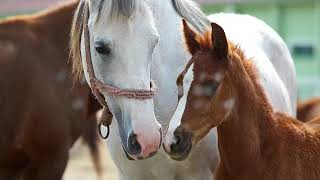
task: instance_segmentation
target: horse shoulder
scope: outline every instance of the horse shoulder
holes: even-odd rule
[[[302,146],[306,145],[307,146],[312,142],[313,142],[320,145],[320,116],[306,123],[301,122],[285,113],[277,112],[275,115],[278,124],[277,129],[278,127],[278,133],[282,138],[286,139],[286,144],[290,146],[290,144],[291,144],[295,145],[290,147],[297,148],[297,146]],[[314,148],[318,148],[316,147],[311,147]]]
[[[320,137],[320,116],[317,117],[306,123],[306,125],[312,127],[312,128],[316,128],[319,133],[319,139]]]
[[[313,119],[318,116],[320,116],[320,98],[318,97],[310,99],[303,101],[299,101],[297,107],[297,116],[298,120],[302,121],[303,122],[307,122]]]

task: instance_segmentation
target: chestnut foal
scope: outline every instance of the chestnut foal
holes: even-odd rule
[[[185,145],[180,148],[189,148],[196,145],[213,127],[217,127],[220,158],[220,163],[216,173],[216,179],[221,180],[272,180],[320,180],[320,121],[319,117],[307,123],[302,123],[291,117],[273,110],[259,81],[255,66],[250,59],[246,58],[242,50],[227,40],[224,30],[218,25],[212,22],[212,33],[207,33],[203,38],[191,30],[184,21],[184,30],[187,47],[193,56],[188,66],[178,78],[177,83],[181,92],[183,88],[181,84],[185,73],[193,65],[194,76],[188,96],[185,110],[181,122],[175,133],[181,134],[180,143]]]

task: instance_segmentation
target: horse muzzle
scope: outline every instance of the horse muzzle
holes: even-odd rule
[[[142,137],[140,137],[144,135],[142,134],[139,138],[139,135],[132,133],[128,136],[126,144],[122,146],[126,156],[129,160],[141,160],[149,158],[155,155],[161,146],[162,142],[162,132],[161,128],[160,128],[157,135],[153,135],[153,137],[149,135],[152,138],[148,138],[147,140]]]
[[[192,148],[192,141],[193,137],[192,133],[189,132],[185,130],[180,126],[175,130],[174,135],[175,141],[171,142],[171,144],[167,145],[169,144],[164,145],[164,149],[167,154],[174,160],[181,161],[186,159],[190,153]]]

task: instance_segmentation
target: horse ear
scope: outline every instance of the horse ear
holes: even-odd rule
[[[182,19],[183,24],[183,28],[185,41],[186,44],[189,52],[193,55],[202,48],[199,47],[201,47],[199,42],[197,40],[198,35],[189,27],[185,19]]]
[[[224,31],[222,27],[215,23],[211,23],[212,31],[212,41],[214,54],[218,56],[218,58],[223,59],[224,59],[227,57],[228,53],[228,42]]]

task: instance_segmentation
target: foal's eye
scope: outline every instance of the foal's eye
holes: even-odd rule
[[[203,95],[206,96],[212,96],[217,90],[219,86],[219,83],[211,82],[207,83],[206,82],[203,86]]]
[[[110,55],[111,51],[110,47],[106,46],[103,42],[99,41],[97,43],[96,41],[94,45],[97,52],[102,55]]]

